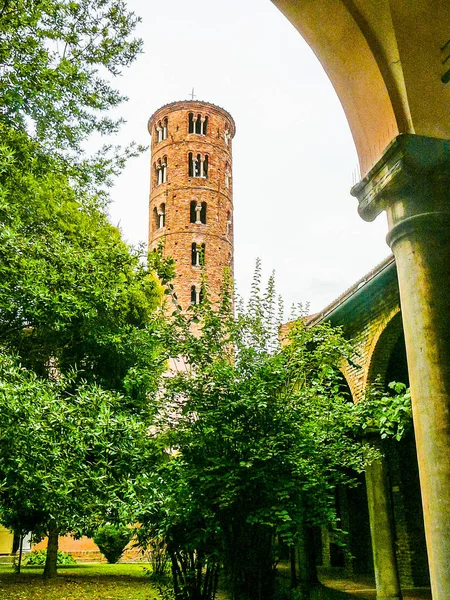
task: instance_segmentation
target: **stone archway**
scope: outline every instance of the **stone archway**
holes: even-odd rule
[[[389,364],[392,359],[392,353],[400,337],[403,336],[403,330],[401,318],[400,308],[398,306],[389,317],[386,323],[373,338],[372,347],[368,362],[368,366],[366,376],[366,385],[370,385],[379,377],[383,385],[389,383],[386,379]]]
[[[448,301],[450,294],[450,121],[449,117],[450,49],[450,8],[441,0],[273,0],[311,46],[331,80],[344,108],[357,150],[363,179],[351,191],[359,200],[359,212],[364,219],[370,221],[386,210],[390,230],[387,238],[396,258],[411,390],[433,598],[439,600],[450,599],[450,414],[450,311]]]

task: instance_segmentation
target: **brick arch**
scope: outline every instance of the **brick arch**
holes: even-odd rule
[[[347,363],[340,365],[339,369],[349,389],[351,394],[351,398],[354,403],[358,401],[360,394],[358,394],[358,387],[357,382],[352,374],[351,366]]]
[[[372,384],[379,375],[383,384],[385,378],[388,365],[393,350],[403,330],[400,308],[399,306],[394,308],[388,317],[373,338],[371,350],[368,357],[365,381],[365,386]]]

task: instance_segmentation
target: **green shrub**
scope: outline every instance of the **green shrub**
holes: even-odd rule
[[[106,525],[99,529],[94,537],[94,541],[97,545],[102,553],[106,558],[109,563],[113,564],[117,562],[122,555],[125,548],[131,539],[132,535],[130,530],[126,527],[119,527],[112,525]]]
[[[38,550],[33,552],[24,558],[23,564],[27,566],[44,566],[45,564],[47,552],[46,550]],[[63,566],[72,565],[76,564],[76,560],[69,554],[58,550],[57,559],[57,566]]]

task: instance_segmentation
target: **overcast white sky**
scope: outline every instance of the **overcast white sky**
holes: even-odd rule
[[[294,302],[311,302],[311,312],[319,311],[390,253],[385,241],[387,226],[383,214],[373,223],[364,223],[357,213],[357,201],[349,195],[357,160],[349,128],[339,101],[319,62],[298,33],[269,0],[128,0],[129,7],[143,18],[136,34],[144,39],[144,53],[116,83],[130,98],[120,111],[127,122],[120,134],[121,143],[133,140],[146,145],[151,141],[146,128],[149,116],[163,104],[187,98],[193,86],[197,98],[220,105],[233,115],[237,129],[233,144],[235,247],[235,274],[239,291],[247,295],[256,257],[261,257],[266,275],[275,268],[278,289],[288,306]],[[119,224],[126,239],[133,244],[147,240],[149,177],[149,156],[149,152],[130,163],[112,191],[111,222]]]

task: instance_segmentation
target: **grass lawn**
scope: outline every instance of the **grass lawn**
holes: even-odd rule
[[[144,572],[142,564],[85,564],[81,563],[73,566],[58,568],[58,577],[51,581],[43,581],[42,576],[42,567],[24,567],[20,576],[14,574],[11,565],[0,565],[0,600],[159,600],[159,595],[151,585],[148,578]]]

